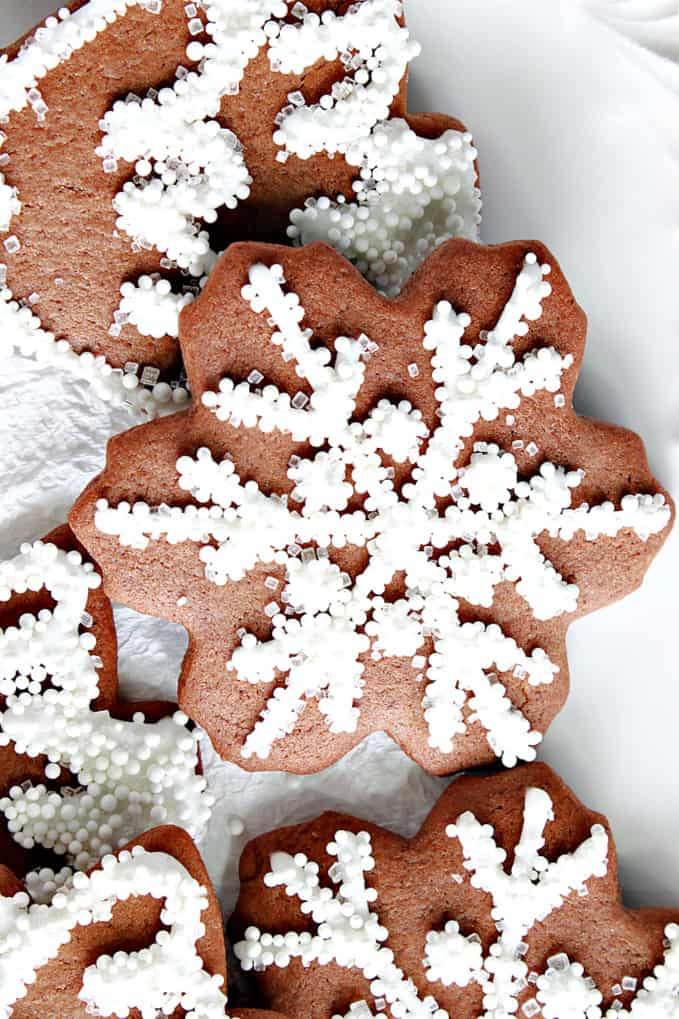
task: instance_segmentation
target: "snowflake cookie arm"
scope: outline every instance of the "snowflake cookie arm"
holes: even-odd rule
[[[425,326],[424,349],[432,351],[433,380],[439,385],[436,392],[440,422],[417,466],[417,480],[408,493],[410,499],[426,506],[432,505],[434,495],[447,493],[449,485],[456,475],[453,465],[465,439],[471,435],[478,420],[490,421],[497,418],[501,409],[513,409],[519,406],[522,396],[531,396],[538,390],[556,391],[560,387],[562,374],[574,363],[571,355],[561,355],[555,348],[544,347],[531,351],[517,362],[511,343],[528,332],[528,323],[540,319],[543,303],[551,294],[551,287],[543,280],[549,271],[549,265],[539,263],[534,253],[525,255],[523,266],[517,275],[513,291],[494,327],[475,348],[461,342],[472,321],[466,311],[458,314],[446,300],[437,304],[432,317]]]
[[[462,709],[467,702],[471,711],[469,721],[478,720],[486,731],[489,744],[505,765],[512,767],[519,760],[535,760],[535,745],[541,741],[541,734],[531,730],[530,724],[521,711],[513,705],[498,677],[488,672],[493,666],[502,672],[510,672],[532,686],[551,683],[558,670],[543,651],[536,650],[528,657],[511,638],[507,638],[497,625],[485,626],[479,622],[452,625],[458,614],[454,609],[450,616],[450,625],[442,635],[434,640],[434,649],[426,674],[428,682],[423,700],[424,715],[428,724],[430,745],[446,752],[452,751],[454,736],[466,730]]]
[[[244,636],[240,647],[235,650],[230,665],[239,679],[253,683],[274,681],[277,670],[284,675],[283,683],[275,688],[253,729],[247,736],[241,752],[245,759],[255,754],[265,760],[271,753],[274,743],[291,733],[310,698],[317,697],[319,710],[326,718],[330,733],[355,732],[360,711],[356,705],[362,695],[362,676],[364,668],[358,658],[369,649],[369,639],[346,620],[333,618],[325,613],[315,616],[303,615],[300,620],[287,618],[282,612],[273,618],[273,639],[260,643],[251,633]]]
[[[498,1019],[516,1012],[519,998],[527,985],[528,968],[523,958],[529,947],[525,939],[529,938],[534,925],[562,907],[565,898],[591,878],[606,876],[608,861],[608,837],[602,825],[593,825],[590,836],[571,852],[562,854],[552,863],[543,855],[545,826],[556,819],[552,798],[544,788],[528,786],[525,791],[522,828],[514,850],[514,859],[510,872],[505,867],[506,851],[497,844],[492,827],[479,822],[472,812],[467,811],[446,829],[448,836],[459,840],[464,856],[464,867],[471,875],[471,885],[489,894],[492,900],[491,915],[497,927],[498,936],[481,965],[476,946],[461,936],[457,924],[448,924],[443,932],[432,932],[428,937],[424,964],[430,980],[446,983],[451,973],[450,981],[464,987],[473,979],[483,990],[484,1019]],[[546,1010],[560,1002],[576,1008],[584,1001],[583,1011],[549,1012],[560,1019],[599,1019],[600,1013],[585,1013],[584,1008],[594,1007],[602,996],[597,992],[593,994],[580,966],[570,968],[567,956],[550,958],[548,971],[536,981]],[[530,1001],[523,1006],[526,1015],[538,1014],[539,1007]]]
[[[606,873],[608,856],[608,837],[602,825],[594,825],[589,838],[585,840],[571,853],[563,854],[554,862],[548,862],[539,854],[544,842],[543,835],[544,827],[553,817],[551,799],[543,789],[527,789],[525,796],[522,831],[511,873],[507,874],[503,867],[505,852],[497,846],[493,834],[469,813],[463,814],[446,830],[449,837],[459,839],[465,858],[464,868],[472,874],[471,883],[492,895],[494,906],[494,915],[505,924],[503,930],[510,936],[520,937],[538,920],[542,921],[554,910],[560,908],[565,898],[592,877],[601,877]],[[519,888],[524,894],[518,896]]]
[[[218,392],[204,392],[202,402],[221,420],[270,432],[275,428],[291,434],[296,441],[307,440],[318,446],[348,426],[365,373],[365,367],[361,359],[365,347],[361,341],[344,337],[335,339],[335,364],[330,366],[331,352],[324,346],[314,349],[311,345],[313,331],[300,326],[305,313],[297,293],[283,291],[285,280],[281,265],[267,266],[258,262],[249,268],[249,283],[242,289],[242,296],[256,314],[267,314],[274,331],[270,341],[280,349],[283,360],[295,360],[298,375],[307,380],[312,390],[310,398],[300,391],[292,397],[269,384],[260,391],[253,391],[262,380],[254,370],[247,383],[238,383],[227,377],[221,380]]]
[[[338,830],[326,849],[329,855],[338,857],[329,872],[330,880],[338,888],[334,894],[329,887],[320,885],[318,864],[309,861],[304,854],[272,853],[271,869],[264,879],[268,887],[284,886],[286,896],[299,898],[301,912],[311,917],[316,926],[316,935],[309,932],[271,935],[251,926],[245,931],[245,938],[234,946],[236,956],[244,970],[286,967],[293,958],[299,958],[304,966],[333,962],[344,969],[357,970],[370,982],[371,993],[389,1005],[392,1015],[401,1019],[425,1019],[433,1014],[435,1019],[447,1019],[447,1013],[439,1007],[433,996],[420,997],[413,981],[395,964],[392,951],[384,945],[390,933],[380,923],[378,914],[373,907],[377,900],[377,890],[367,886],[364,875],[375,867],[369,833]]]

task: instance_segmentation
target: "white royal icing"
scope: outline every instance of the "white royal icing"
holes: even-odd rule
[[[257,314],[266,315],[272,326],[272,342],[308,384],[312,395],[282,393],[254,370],[246,383],[227,378],[201,400],[222,421],[268,433],[277,429],[320,450],[308,457],[292,457],[288,474],[294,486],[291,496],[265,495],[253,480],[243,484],[229,457],[217,463],[208,448],[178,460],[179,487],[196,499],[188,508],[98,503],[94,522],[101,532],[118,536],[121,544],[141,549],[156,540],[199,542],[207,578],[219,585],[238,580],[259,563],[272,562],[286,568],[287,587],[266,608],[272,622],[271,638],[263,642],[246,633],[230,664],[239,679],[255,684],[283,678],[243,746],[243,756],[268,757],[275,742],[293,730],[308,698],[316,697],[332,733],[355,731],[363,685],[363,655],[413,658],[414,676],[427,677],[422,704],[432,747],[448,754],[469,722],[481,722],[493,750],[509,765],[534,758],[539,735],[509,698],[496,673],[508,673],[532,686],[551,682],[558,669],[539,647],[527,654],[497,626],[459,620],[459,599],[490,608],[498,584],[512,582],[536,619],[550,619],[577,609],[578,587],[564,580],[539,549],[536,539],[543,532],[566,541],[582,531],[589,540],[630,529],[641,541],[666,527],[670,512],[662,496],[626,495],[620,505],[571,506],[582,473],[543,462],[528,480],[520,480],[515,456],[493,444],[476,443],[467,467],[456,467],[456,459],[479,420],[491,421],[538,391],[557,392],[573,357],[540,346],[517,359],[512,345],[540,315],[551,290],[545,279],[548,269],[529,253],[496,325],[474,349],[463,340],[471,319],[441,300],[425,328],[422,347],[430,352],[439,418],[431,435],[419,411],[407,401],[380,400],[363,421],[354,420],[356,400],[364,378],[366,358],[377,346],[367,337],[335,339],[334,353],[313,343],[313,331],[303,327],[304,311],[297,294],[285,292],[281,266],[252,265],[243,296]],[[345,544],[367,548],[368,564],[353,582],[329,562],[313,562]],[[412,466],[410,478],[398,492],[380,453]],[[383,591],[400,571],[406,574],[406,594],[396,605],[384,604]],[[361,496],[363,507],[348,513],[349,499]],[[430,637],[434,652],[427,658],[421,649]]]
[[[78,996],[92,1015],[127,1016],[130,1009],[138,1009],[142,1019],[155,1019],[159,1015],[171,1015],[181,1005],[188,1019],[226,1019],[227,998],[222,988],[224,977],[207,973],[197,947],[206,930],[201,916],[208,906],[207,892],[178,860],[162,852],[147,852],[137,845],[130,851],[122,851],[117,858],[108,854],[101,862],[101,868],[88,875],[77,873],[55,891],[49,903],[31,903],[28,893],[20,892],[11,897],[0,897],[0,1019],[10,1019],[15,1004],[23,998],[42,967],[59,955],[77,929],[111,920],[115,905],[134,897],[149,896],[163,902],[161,918],[163,928],[147,948],[132,952],[117,951],[114,956],[102,955],[85,968]]]
[[[521,958],[528,946],[523,942],[536,922],[542,922],[576,890],[582,891],[586,882],[607,872],[608,835],[600,825],[593,826],[590,837],[574,850],[549,863],[541,854],[544,825],[553,818],[551,799],[544,790],[533,788],[526,792],[523,829],[510,873],[504,870],[505,851],[496,846],[490,826],[482,826],[470,812],[462,815],[446,832],[461,841],[472,886],[485,890],[492,898],[492,914],[500,936],[485,956],[478,934],[463,935],[456,920],[449,920],[442,931],[431,930],[425,939],[423,967],[429,982],[464,987],[475,981],[483,987],[483,1019],[505,1019],[517,1011],[517,997],[525,988],[528,968]],[[287,896],[300,899],[302,913],[313,920],[316,932],[269,934],[249,926],[242,941],[236,944],[235,953],[243,969],[261,971],[273,966],[284,967],[297,957],[305,967],[332,962],[345,969],[358,969],[369,982],[377,1013],[387,1007],[395,1019],[449,1019],[433,995],[419,996],[412,978],[402,972],[387,945],[390,935],[376,913],[377,889],[366,885],[366,876],[376,868],[369,834],[338,831],[326,851],[337,859],[328,872],[336,892],[320,883],[318,865],[302,854],[272,853],[270,870],[263,879],[266,887],[283,887]],[[557,990],[551,966],[540,992],[554,1004],[557,993],[564,999],[563,981]],[[351,1018],[374,1016],[366,1002],[355,1002],[347,1013]],[[567,1003],[593,999],[576,983]],[[575,1019],[577,1013],[561,1011],[558,1019]],[[586,1019],[584,1010],[576,1018]]]
[[[551,863],[542,854],[545,825],[554,819],[552,800],[544,789],[531,788],[526,791],[521,837],[514,848],[514,859],[510,872],[505,871],[506,851],[497,845],[491,827],[482,824],[468,811],[446,828],[448,836],[459,841],[465,858],[464,869],[471,874],[471,884],[490,895],[492,902],[492,916],[498,931],[498,939],[490,946],[482,967],[468,976],[481,985],[484,997],[484,1019],[501,1019],[517,1011],[517,999],[527,986],[528,967],[523,960],[527,947],[525,940],[536,923],[543,923],[574,892],[586,893],[586,881],[607,873],[608,836],[602,825],[593,825],[590,836],[571,853],[565,853]],[[431,956],[428,945],[424,962],[429,981],[437,982],[440,972],[447,970],[446,951],[440,951],[438,957]],[[588,1007],[602,999],[599,993],[593,1002],[573,975],[573,994]],[[459,945],[451,940],[447,946],[452,964],[457,965]]]
[[[537,989],[536,995],[523,1001],[520,1012],[527,1017],[541,1015],[546,1019],[601,1019],[603,994],[578,961],[573,963],[563,951],[549,957],[544,973],[529,973],[523,958],[529,947],[526,941],[535,924],[542,923],[574,893],[584,896],[588,893],[586,882],[607,873],[608,836],[601,825],[593,825],[590,837],[570,853],[565,853],[551,863],[542,854],[545,825],[554,819],[553,803],[546,791],[534,787],[526,790],[522,833],[515,849],[511,871],[505,871],[506,852],[496,844],[491,826],[481,824],[469,811],[446,829],[449,836],[459,840],[465,858],[464,869],[471,874],[471,884],[492,896],[492,915],[499,937],[490,947],[481,967],[463,974],[463,981],[451,981],[463,987],[472,979],[482,986],[484,1007],[483,1019],[503,1019],[517,1011],[518,999],[532,983]],[[679,974],[679,926],[668,925],[664,960],[644,982],[627,1010],[617,997],[605,1014],[608,1019],[630,1016],[636,1019],[664,1019],[679,1015],[676,987]],[[428,944],[424,962],[429,981],[436,982],[459,966],[460,946],[451,941],[448,954],[444,947],[432,953]],[[611,990],[621,995],[637,991],[638,979],[627,976]]]
[[[49,791],[44,784],[15,786],[0,801],[0,807],[13,838],[26,849],[38,844],[64,856],[81,871],[149,828],[163,823],[176,824],[198,836],[208,819],[213,800],[203,776],[197,775],[198,737],[186,729],[187,717],[182,713],[148,724],[141,713],[128,722],[113,719],[107,711],[93,711],[91,705],[99,695],[97,670],[102,664],[95,654],[95,636],[87,630],[93,621],[85,610],[89,592],[99,586],[102,579],[77,551],[64,552],[54,545],[38,542],[22,546],[19,556],[0,564],[0,602],[8,602],[14,594],[45,589],[56,603],[54,609],[20,615],[17,624],[0,631],[0,693],[5,701],[0,713],[0,745],[14,744],[17,753],[47,757],[46,778],[58,778],[62,767],[73,773],[78,788]]]
[[[181,105],[175,89],[162,89],[156,103],[148,98],[141,101],[118,101],[103,121],[106,131],[99,152],[103,159],[122,158],[137,162],[137,172],[140,182],[128,181],[113,202],[117,213],[116,228],[131,237],[138,248],[156,248],[177,266],[196,278],[210,270],[217,256],[211,247],[208,233],[200,228],[201,223],[214,223],[220,207],[233,208],[248,197],[251,181],[238,140],[232,131],[220,127],[216,120],[199,120],[187,125],[182,121],[189,109],[195,113],[196,97],[189,93],[190,105],[177,115],[173,107]],[[166,95],[173,98],[162,105]]]
[[[218,257],[205,227],[215,222],[219,208],[231,209],[249,197],[251,180],[238,137],[217,122],[223,96],[237,94],[247,65],[267,42],[266,27],[289,12],[283,0],[210,0],[204,4],[204,19],[194,5],[187,25],[192,36],[207,34],[210,41],[205,43],[193,38],[187,47],[187,58],[196,64],[195,69],[178,68],[173,86],[151,91],[143,98],[133,95],[116,102],[102,119],[102,140],[97,152],[107,173],[116,171],[119,160],[135,164],[136,178],[127,182],[114,200],[118,229],[127,234],[136,248],[155,248],[164,254],[168,266],[179,267],[197,279],[208,274]]]
[[[314,963],[322,965],[332,962],[345,969],[358,969],[371,983],[371,994],[388,1002],[393,1016],[399,1019],[447,1019],[447,1013],[441,1009],[433,996],[420,997],[414,984],[394,962],[392,953],[384,944],[390,934],[381,923],[374,907],[378,891],[366,885],[366,875],[376,867],[368,832],[352,833],[340,829],[327,847],[327,853],[337,859],[328,872],[336,891],[320,883],[318,865],[303,854],[272,853],[271,870],[263,880],[268,887],[283,887],[287,896],[299,898],[302,913],[313,920],[316,930],[314,934],[309,932],[272,935],[250,926],[245,933],[245,939],[235,945],[234,951],[244,970],[263,970],[271,966],[286,967],[292,959],[300,958],[305,968]]]

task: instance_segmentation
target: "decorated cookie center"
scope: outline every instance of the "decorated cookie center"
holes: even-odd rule
[[[571,505],[583,474],[545,461],[531,478],[521,479],[514,453],[491,443],[476,443],[466,465],[458,462],[479,421],[491,421],[541,391],[555,394],[555,408],[563,406],[562,377],[574,360],[552,347],[535,347],[518,359],[512,346],[540,316],[550,293],[549,268],[528,253],[498,321],[473,348],[464,338],[471,319],[445,301],[437,303],[421,337],[423,348],[430,352],[438,421],[431,431],[412,402],[381,399],[362,421],[355,416],[368,358],[380,354],[369,336],[335,338],[332,350],[316,345],[298,294],[288,291],[281,266],[252,265],[242,296],[254,313],[268,318],[272,343],[307,383],[311,394],[282,392],[254,368],[245,382],[223,377],[216,392],[203,392],[202,401],[221,422],[266,434],[278,430],[318,451],[289,461],[292,494],[262,492],[253,480],[243,484],[229,456],[217,462],[206,447],[178,460],[179,487],[196,501],[185,508],[98,502],[95,527],[140,550],[153,541],[198,543],[207,578],[218,586],[237,581],[260,564],[271,563],[285,570],[285,585],[269,577],[271,638],[263,641],[245,632],[229,666],[240,681],[271,684],[284,675],[242,747],[243,756],[268,757],[275,742],[293,731],[308,698],[315,697],[332,733],[354,732],[359,717],[366,659],[410,658],[415,679],[427,675],[422,705],[431,747],[449,754],[456,735],[478,720],[493,750],[508,765],[533,758],[540,736],[509,698],[498,674],[508,674],[532,687],[551,683],[558,669],[542,648],[522,649],[496,625],[461,621],[460,602],[490,608],[499,584],[510,582],[536,620],[548,620],[577,610],[579,591],[543,554],[536,539],[542,533],[568,542],[578,532],[591,541],[627,530],[641,540],[664,529],[670,516],[663,496],[627,494],[620,504]],[[363,571],[351,578],[333,560],[333,549],[365,548],[369,559]],[[383,595],[396,575],[405,574],[404,596],[389,602]],[[384,455],[410,472],[399,489]]]
[[[53,545],[40,542],[24,545],[16,558],[0,565],[0,601],[9,602],[13,592],[48,590],[55,603],[54,609],[22,614],[17,625],[0,630],[0,691],[5,705],[0,711],[0,745],[13,744],[17,753],[46,758],[45,775],[48,780],[59,779],[64,769],[75,777],[78,788],[49,789],[45,784],[15,786],[0,801],[0,809],[16,842],[28,850],[37,844],[66,857],[79,870],[86,869],[150,827],[172,822],[197,835],[208,819],[212,800],[203,777],[195,773],[198,762],[198,737],[186,729],[187,717],[181,712],[151,724],[138,712],[130,722],[113,719],[108,712],[91,709],[99,694],[97,670],[101,667],[94,635],[88,631],[93,621],[86,608],[89,591],[100,586],[101,578],[77,551],[66,552]]]
[[[55,893],[49,904],[32,904],[25,891],[0,899],[0,1018],[11,1019],[13,1005],[23,998],[42,967],[57,957],[76,929],[111,920],[115,906],[135,896],[149,896],[164,902],[161,917],[164,928],[149,947],[135,952],[116,952],[114,956],[102,955],[84,970],[79,996],[94,1016],[123,1016],[136,1008],[143,1019],[155,1019],[159,1014],[171,1015],[180,1005],[192,1019],[225,1019],[226,996],[222,988],[223,976],[207,974],[196,946],[206,932],[201,917],[208,905],[207,892],[177,860],[163,853],[147,852],[139,845],[116,856],[105,855],[100,869],[88,875],[78,873]]]

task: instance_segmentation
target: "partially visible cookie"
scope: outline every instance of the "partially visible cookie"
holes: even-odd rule
[[[262,1003],[319,1019],[365,1019],[382,1014],[400,1018],[506,1019],[511,1015],[549,1019],[638,1019],[666,1019],[676,1015],[679,966],[679,910],[625,910],[620,900],[614,843],[605,818],[586,809],[548,767],[535,764],[492,776],[458,778],[445,792],[420,831],[410,842],[357,819],[328,812],[312,822],[273,832],[250,842],[241,859],[241,894],[231,925],[237,958],[253,975]]]
[[[87,875],[80,873],[57,889],[30,887],[37,897],[34,901],[10,870],[0,865],[0,1014],[17,1019],[87,1019],[93,1015],[129,1016],[133,1019],[154,1019],[158,1015],[199,1019],[227,1019],[225,947],[219,905],[200,856],[186,832],[174,827],[161,827],[141,836]],[[240,1012],[241,1019],[274,1019],[270,1012]]]
[[[103,397],[147,409],[180,404],[188,395],[179,377],[178,314],[198,291],[223,247],[238,238],[294,241],[325,238],[354,259],[377,286],[394,293],[425,255],[450,235],[477,238],[480,204],[473,144],[461,123],[443,115],[409,115],[406,111],[407,62],[420,51],[405,27],[401,0],[228,0],[73,0],[0,57],[0,117],[7,119],[0,137],[0,230],[1,234],[0,325],[4,345],[89,379]]]
[[[101,578],[66,525],[39,542],[24,545],[16,557],[0,564],[0,861],[22,877],[27,870],[60,860],[82,870],[158,823],[178,824],[197,836],[208,819],[212,800],[201,772],[197,737],[186,728],[186,717],[168,702],[124,702],[118,694],[116,636],[110,602],[101,589]]]
[[[107,592],[117,601],[185,625],[191,638],[179,686],[179,704],[207,730],[218,753],[246,768],[310,772],[329,766],[371,732],[384,730],[428,771],[441,775],[501,758],[506,765],[535,758],[535,747],[565,700],[569,688],[564,636],[572,620],[634,590],[670,530],[672,504],[650,473],[641,441],[628,431],[576,416],[571,400],[584,349],[585,320],[555,259],[541,243],[523,241],[489,248],[453,239],[428,258],[397,300],[385,300],[340,255],[320,243],[298,251],[253,243],[230,247],[198,300],[182,313],[181,345],[196,403],[190,411],[131,431],[110,441],[105,472],[90,485],[70,513],[73,530],[102,566]]]

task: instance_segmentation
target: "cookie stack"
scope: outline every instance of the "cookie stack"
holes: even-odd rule
[[[418,53],[398,0],[75,0],[7,51],[0,61],[0,226],[3,231],[0,319],[5,344],[61,373],[72,373],[128,417],[129,428],[108,441],[105,468],[76,499],[66,524],[0,566],[0,1017],[39,1019],[109,1016],[267,1019],[273,1012],[316,1019],[457,1019],[659,1017],[679,1016],[679,912],[622,908],[614,844],[605,819],[586,810],[548,767],[534,763],[540,741],[569,694],[565,636],[572,621],[635,590],[672,527],[673,503],[649,470],[641,440],[626,430],[577,416],[572,397],[582,360],[587,323],[553,254],[539,241],[481,245],[477,153],[464,126],[445,116],[407,114],[407,62]],[[241,894],[229,925],[236,989],[227,1003],[225,946],[219,904],[197,849],[220,791],[202,772],[201,747],[244,773],[317,774],[381,731],[430,776],[491,767],[452,781],[418,834],[408,841],[365,821],[334,813],[254,839],[241,855]],[[190,636],[174,703],[122,701],[118,689],[116,631],[110,602],[181,625]]]

